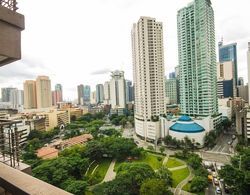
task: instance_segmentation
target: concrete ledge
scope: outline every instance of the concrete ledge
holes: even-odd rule
[[[12,194],[16,194],[20,195],[27,194],[36,195],[34,194],[45,195],[58,195],[56,194],[65,195],[71,195],[71,193],[69,193],[52,185],[49,184],[29,175],[22,172],[6,165],[2,163],[0,163],[0,186]]]
[[[25,26],[24,17],[23,15],[8,9],[2,6],[0,6],[0,21],[2,21],[10,24],[20,29],[20,30],[24,30]]]

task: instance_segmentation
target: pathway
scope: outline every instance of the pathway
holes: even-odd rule
[[[108,169],[104,178],[102,182],[107,182],[112,180],[115,179],[116,173],[115,171],[114,173],[114,169],[116,161],[117,160],[112,160],[112,161]]]
[[[169,158],[169,154],[168,156],[167,154],[163,161],[162,165],[166,165]]]
[[[187,167],[187,165],[183,165],[181,166],[174,167],[172,168],[167,168],[171,171],[173,171],[185,168]]]
[[[188,181],[193,179],[194,175],[192,172],[191,168],[189,167],[188,166],[189,172],[190,172],[188,177],[183,180],[183,181],[178,184],[174,191],[174,195],[178,195],[189,194],[191,194],[182,190],[182,189],[188,182]]]

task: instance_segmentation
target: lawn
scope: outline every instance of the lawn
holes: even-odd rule
[[[88,173],[88,177],[89,175],[91,179],[91,182],[89,182],[93,185],[94,184],[100,183],[104,178],[109,167],[112,160],[110,159],[103,159],[102,161],[93,163],[93,164],[90,169]],[[92,172],[98,163],[99,166],[96,169],[94,173],[91,175]]]
[[[185,165],[184,163],[180,161],[175,158],[169,158],[166,165],[168,168],[172,168]]]
[[[187,177],[188,177],[189,173],[189,169],[187,167],[185,168],[173,171],[171,171],[172,173],[173,183],[173,187],[175,187],[182,181]]]
[[[164,158],[164,156],[155,154],[148,152],[144,155],[146,156],[141,157],[140,159],[131,161],[131,163],[138,162],[144,162],[150,165],[154,170],[159,169],[162,165]],[[122,162],[116,162],[114,170],[116,171],[120,164],[124,163]],[[157,159],[159,158],[160,160]]]
[[[188,183],[181,189],[188,192],[190,192],[190,188],[191,184],[189,183]]]
[[[99,163],[96,161],[92,164],[91,165],[91,166],[89,170],[88,171],[87,176],[90,176],[94,169]]]

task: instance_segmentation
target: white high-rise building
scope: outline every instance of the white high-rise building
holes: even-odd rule
[[[90,103],[94,105],[94,104],[98,103],[96,101],[96,91],[92,91],[94,92],[91,92]]]
[[[24,103],[24,91],[22,90],[14,89],[12,90],[11,91],[10,96],[10,100],[12,108],[17,109],[23,108],[22,107]]]
[[[119,71],[117,70],[111,73],[110,88],[110,93],[111,107],[112,109],[121,108],[126,108],[126,99],[125,84],[124,71]]]
[[[107,80],[104,84],[104,104],[109,105],[110,103],[110,82],[108,81]]]
[[[248,65],[247,63],[248,67],[248,94],[249,92],[248,97],[249,98],[248,102],[250,105],[250,42],[248,42],[248,46],[247,57],[247,61]]]
[[[159,116],[166,113],[165,97],[164,68],[163,34],[162,24],[161,22],[157,22],[155,18],[147,17],[141,17],[138,22],[134,24],[131,34],[132,38],[133,69],[134,84],[135,90],[135,130],[138,135],[146,139],[154,140],[160,138],[160,127]]]

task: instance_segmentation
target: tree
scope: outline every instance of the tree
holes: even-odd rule
[[[191,183],[190,190],[191,188],[191,192],[200,192],[204,190],[208,185],[208,182],[206,177],[195,176],[192,181]]]
[[[64,187],[62,188],[69,192],[74,194],[75,195],[82,195],[84,194],[87,187],[87,183],[86,181],[78,180],[77,180],[70,179],[66,180],[63,184]]]
[[[171,186],[173,181],[172,176],[172,172],[168,170],[168,168],[164,166],[160,167],[156,173],[156,176],[157,178],[162,180],[166,182],[165,183],[169,186]]]
[[[240,170],[230,165],[226,165],[219,171],[219,175],[223,178],[224,178],[225,183],[229,186],[230,186],[231,191],[236,194],[241,194],[243,186],[244,186],[244,178],[245,178],[244,174],[245,173]]]
[[[160,151],[163,155],[164,150],[165,152],[165,147],[163,146],[160,147]]]
[[[196,169],[200,167],[202,162],[202,159],[196,154],[192,153],[192,155],[191,153],[188,159],[188,164],[194,169]]]
[[[154,147],[151,145],[150,145],[146,148],[149,150],[154,150]]]
[[[169,187],[164,180],[156,179],[148,179],[150,180],[146,180],[142,185],[140,189],[140,195],[168,195],[172,195],[172,193],[169,189]]]
[[[170,145],[172,142],[172,137],[169,135],[167,135],[167,136],[163,138],[163,140],[166,145]]]

